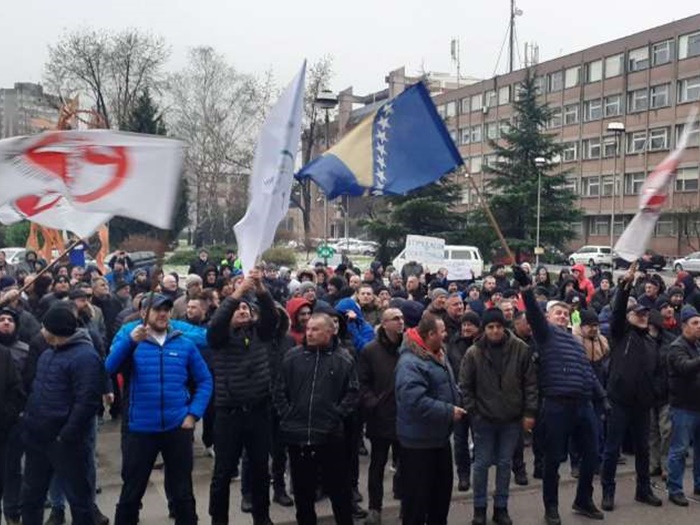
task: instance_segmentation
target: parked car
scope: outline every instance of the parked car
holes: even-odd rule
[[[26,252],[26,248],[14,247],[8,247],[6,248],[0,248],[0,251],[3,251],[5,254],[7,263],[12,265],[16,265],[24,261],[24,256]]]
[[[331,245],[337,252],[343,252],[353,254],[359,254],[369,256],[371,256],[375,254],[378,248],[378,244],[371,241],[365,241],[358,239],[349,238],[348,240],[342,239]]]
[[[700,274],[700,252],[694,252],[686,256],[675,260],[674,261],[672,266],[674,271],[678,272],[683,271],[693,274]]]
[[[586,264],[590,266],[607,266],[612,267],[613,263],[612,249],[607,246],[598,246],[588,245],[580,248],[568,256],[568,261],[570,265],[579,264]]]
[[[660,272],[666,265],[666,258],[663,256],[651,250],[648,250],[639,260],[640,268],[645,269],[653,269]],[[627,269],[630,267],[631,263],[614,254],[613,265],[615,269]]]

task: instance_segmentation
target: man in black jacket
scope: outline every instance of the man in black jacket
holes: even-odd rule
[[[369,511],[365,525],[379,525],[381,521],[384,471],[391,447],[400,460],[400,448],[396,435],[396,403],[394,390],[395,386],[394,380],[404,328],[404,316],[398,308],[389,308],[383,312],[376,339],[367,345],[360,354],[358,362],[361,402],[366,415],[367,435],[371,442],[371,454],[368,475]],[[394,495],[399,491],[399,472],[394,474]]]
[[[639,303],[627,306],[634,273],[629,270],[624,277],[614,299],[612,311],[611,328],[612,345],[607,393],[612,408],[607,423],[607,434],[604,447],[601,483],[603,489],[602,508],[606,511],[614,510],[615,486],[615,476],[620,450],[626,433],[629,429],[634,440],[636,476],[637,480],[635,500],[653,506],[661,506],[661,500],[652,493],[649,465],[649,446],[650,412],[654,406],[661,387],[662,371],[656,344],[649,334],[648,327],[649,308]]]
[[[460,388],[464,397],[464,408],[470,416],[475,445],[474,476],[474,516],[473,525],[486,525],[488,469],[494,461],[497,467],[494,500],[493,522],[502,525],[512,525],[507,508],[512,458],[523,427],[530,432],[534,426],[537,409],[537,385],[535,371],[528,346],[505,328],[506,321],[501,310],[497,308],[487,309],[482,318],[482,328],[484,335],[467,352],[463,360],[459,374]]]
[[[344,440],[343,422],[355,411],[358,400],[358,381],[355,363],[351,356],[337,347],[334,336],[336,329],[330,315],[318,313],[313,315],[307,325],[305,343],[288,351],[281,365],[275,390],[275,406],[281,419],[280,428],[281,437],[289,446],[290,468],[294,492],[297,523],[304,525],[317,524],[314,504],[317,481],[317,474],[320,469],[324,489],[331,499],[335,521],[339,525],[353,525],[351,490],[348,460]]]
[[[693,445],[693,467],[694,495],[700,495],[700,328],[700,315],[696,309],[691,306],[686,306],[681,311],[681,317],[683,332],[671,345],[668,356],[669,386],[669,396],[672,427],[669,454],[667,487],[669,494],[669,501],[677,505],[687,507],[689,503],[683,492],[683,481],[687,451],[692,441]]]
[[[231,297],[226,299],[213,316],[206,336],[212,351],[215,383],[214,400],[216,409],[214,431],[215,465],[211,483],[209,509],[213,524],[220,525],[227,524],[229,520],[230,483],[244,448],[247,454],[250,466],[252,502],[252,512],[255,525],[269,524],[269,483],[268,460],[270,449],[271,417],[271,347],[278,321],[278,314],[271,296],[264,286],[260,270],[255,269],[242,282]],[[259,317],[254,317],[247,294],[253,292],[256,296],[259,309]]]

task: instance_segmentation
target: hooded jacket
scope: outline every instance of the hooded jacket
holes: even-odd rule
[[[669,394],[669,402],[672,407],[696,412],[700,412],[700,349],[697,342],[691,342],[681,335],[671,344],[668,356]]]
[[[494,423],[511,423],[526,417],[534,418],[537,412],[537,378],[529,346],[506,329],[504,339],[499,345],[502,352],[502,363],[499,371],[492,360],[491,349],[494,345],[488,341],[486,337],[482,337],[468,350],[462,362],[459,374],[459,383],[464,402],[464,407],[472,418],[479,417]]]
[[[286,353],[282,362],[274,391],[275,406],[280,420],[280,437],[284,443],[296,445],[316,445],[334,441],[342,441],[344,437],[344,422],[356,409],[358,402],[358,384],[356,364],[349,354],[338,347],[337,340],[333,340],[329,345],[323,348],[311,348],[305,344],[293,348]]]
[[[578,283],[579,291],[585,295],[587,303],[591,303],[594,293],[595,295],[595,288],[593,284],[589,279],[585,277],[586,273],[586,267],[582,264],[578,264],[571,267],[572,271],[575,270],[579,272]]]
[[[395,371],[399,356],[399,349],[402,343],[401,337],[397,342],[391,341],[382,327],[378,328],[376,339],[367,345],[359,357],[358,368],[361,402],[366,415],[367,431],[367,436],[371,438],[375,437],[396,440],[396,409],[395,386]]]
[[[17,422],[20,414],[24,406],[26,393],[22,383],[21,373],[18,367],[10,349],[0,345],[0,439],[6,440],[8,432]]]
[[[355,312],[356,319],[351,319],[347,318],[347,328],[353,342],[354,347],[358,352],[362,351],[364,347],[374,339],[374,331],[371,325],[364,320],[360,306],[354,299],[346,298],[338,302],[335,307],[336,311],[346,316],[349,311]]]
[[[398,364],[396,368],[395,389],[397,405],[397,436],[402,446],[419,449],[440,448],[447,445],[453,429],[454,406],[460,406],[460,396],[451,367],[443,349],[436,355],[428,350],[416,329],[408,329],[405,334]]]
[[[700,291],[697,286],[694,277],[686,272],[679,272],[678,277],[678,282],[683,284],[684,302],[685,303],[690,305],[700,312]]]
[[[286,307],[286,311],[289,317],[290,325],[289,335],[293,338],[296,345],[300,345],[303,343],[305,336],[305,332],[299,329],[297,318],[297,314],[302,307],[306,306],[312,309],[312,306],[310,302],[303,298],[299,297],[297,298],[293,298],[288,301]]]
[[[31,392],[24,413],[24,429],[27,439],[35,443],[49,444],[58,438],[64,442],[84,443],[87,439],[93,420],[100,405],[104,384],[103,365],[86,330],[79,329],[64,345],[44,351],[38,361]]]

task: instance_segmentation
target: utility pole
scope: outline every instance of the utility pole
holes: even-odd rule
[[[510,15],[509,38],[509,72],[513,72],[514,68],[514,64],[515,46],[514,41],[515,19],[516,14],[515,7],[515,0],[510,0],[511,7],[510,8]]]

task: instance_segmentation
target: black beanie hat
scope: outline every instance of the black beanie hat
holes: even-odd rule
[[[481,327],[484,328],[491,323],[498,323],[505,326],[506,322],[502,311],[498,308],[488,308],[483,314],[481,318]]]
[[[7,306],[3,306],[5,307],[0,308],[0,315],[8,315],[13,318],[13,320],[16,326],[15,330],[17,330],[19,324],[20,316],[19,318],[19,313],[14,309]]]
[[[598,316],[594,310],[589,308],[590,309],[585,309],[580,312],[581,326],[588,325],[600,324]]]
[[[56,336],[63,337],[70,337],[77,331],[77,319],[71,308],[66,304],[60,303],[51,307],[44,316],[42,323],[45,329],[50,333]]]
[[[461,318],[460,321],[462,324],[467,322],[479,327],[481,326],[481,319],[478,313],[471,311],[464,313]]]

